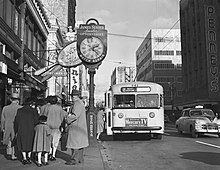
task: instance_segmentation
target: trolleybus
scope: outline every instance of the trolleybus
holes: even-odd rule
[[[163,90],[162,86],[158,84],[151,82],[130,82],[126,83],[118,84],[112,86],[105,94],[105,127],[107,135],[112,135],[124,133],[148,133],[152,134],[154,138],[161,139],[164,132],[164,111]]]

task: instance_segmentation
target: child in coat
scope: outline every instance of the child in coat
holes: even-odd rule
[[[35,128],[35,136],[33,146],[33,152],[37,152],[37,166],[39,167],[43,165],[48,165],[48,154],[50,150],[50,137],[51,131],[49,127],[46,122],[47,122],[47,116],[41,115],[39,118],[39,122],[37,126]],[[42,164],[41,158],[43,152],[44,156],[44,161]]]

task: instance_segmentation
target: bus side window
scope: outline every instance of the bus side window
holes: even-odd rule
[[[163,105],[163,98],[161,94],[160,95],[160,107],[164,106]]]

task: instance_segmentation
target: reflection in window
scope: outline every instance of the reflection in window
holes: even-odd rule
[[[134,108],[135,104],[135,95],[114,95],[114,107],[117,108]]]
[[[147,108],[151,107],[153,108],[154,107],[159,107],[159,96],[156,94],[141,94],[137,95],[137,106],[138,108],[149,107]]]

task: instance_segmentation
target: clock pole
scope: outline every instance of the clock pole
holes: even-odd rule
[[[87,111],[87,117],[89,133],[89,137],[94,138],[96,138],[96,125],[97,121],[96,116],[96,110],[94,106],[94,92],[95,90],[94,77],[96,73],[96,69],[100,66],[107,53],[107,30],[105,30],[105,25],[99,24],[99,23],[96,19],[92,18],[85,23],[87,24],[81,24],[77,30],[77,50],[79,58],[81,59],[83,64],[85,65],[88,70],[89,78],[90,78],[89,89],[89,107]]]
[[[94,76],[96,73],[95,69],[93,68],[89,68],[88,73],[90,78],[90,82],[89,95],[89,108],[90,106],[89,110],[91,111],[94,111],[94,93],[95,87],[94,80]]]

